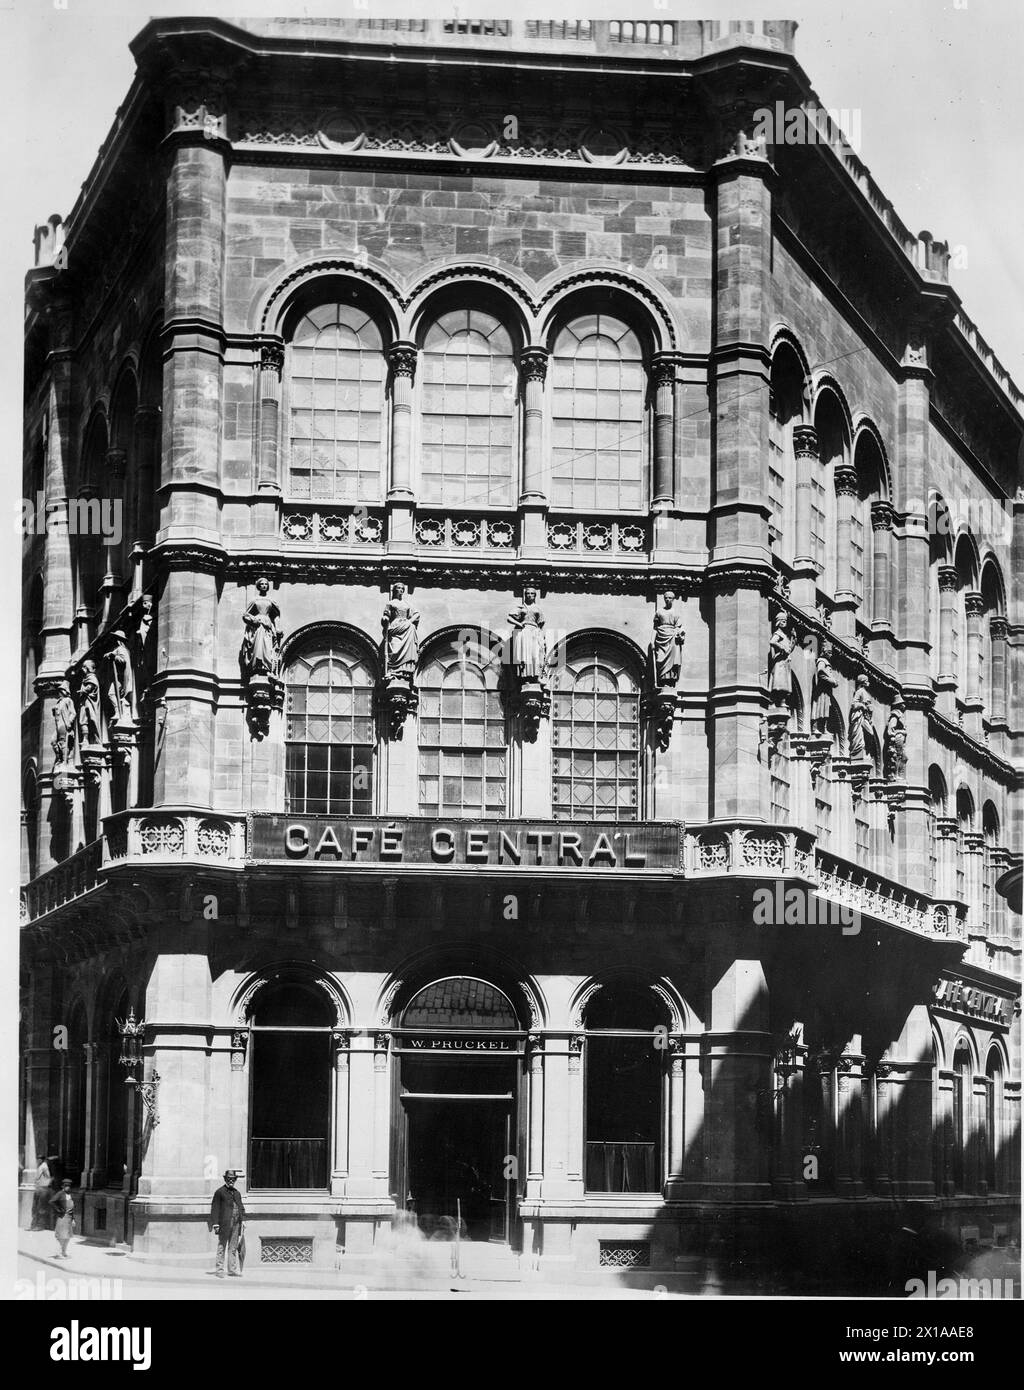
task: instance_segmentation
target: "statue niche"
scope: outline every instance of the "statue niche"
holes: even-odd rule
[[[515,701],[522,720],[524,736],[532,741],[536,738],[541,719],[548,715],[550,708],[550,694],[547,675],[548,654],[544,615],[538,604],[538,592],[535,586],[525,585],[521,602],[506,615],[511,631],[509,662]]]
[[[681,611],[677,605],[677,596],[673,590],[666,590],[661,596],[661,606],[656,606],[653,621],[653,632],[648,658],[650,690],[648,705],[658,747],[663,752],[669,747],[679,698],[677,688],[681,672],[682,652],[685,640]]]

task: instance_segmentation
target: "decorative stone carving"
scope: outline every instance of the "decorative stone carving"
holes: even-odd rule
[[[418,627],[420,616],[407,598],[407,587],[403,581],[395,581],[390,587],[388,600],[382,614],[383,643],[384,695],[392,737],[400,737],[407,715],[416,709],[419,701],[414,682],[419,649]]]
[[[835,725],[836,702],[835,691],[838,685],[838,678],[831,664],[832,650],[831,644],[826,643],[822,648],[815,665],[812,700],[811,727],[813,735],[831,741]]]
[[[506,615],[512,628],[510,651],[510,668],[515,687],[516,700],[527,738],[535,739],[541,718],[546,717],[550,709],[550,694],[547,684],[547,644],[544,632],[545,618],[538,604],[538,590],[532,585],[525,585],[522,601]]]
[[[110,666],[110,683],[108,687],[108,697],[113,716],[113,725],[135,724],[135,690],[132,657],[124,630],[119,628],[111,633],[111,645],[106,656]]]
[[[855,689],[851,702],[848,729],[848,757],[853,760],[863,760],[868,758],[867,743],[869,733],[873,733],[873,723],[874,703],[870,694],[867,676],[863,673],[856,676]]]
[[[78,683],[78,729],[80,747],[99,745],[101,738],[100,687],[95,662],[91,659],[86,659],[81,666]]]
[[[231,1041],[231,1070],[240,1071],[244,1069],[248,1045],[249,1035],[248,1029],[237,1029],[232,1032]]]
[[[782,610],[776,616],[769,645],[768,666],[768,681],[771,703],[776,706],[790,707],[792,698],[792,682],[791,659],[796,637],[790,632],[788,615]]]
[[[651,689],[648,704],[658,746],[664,752],[669,746],[678,702],[677,685],[680,674],[682,650],[685,640],[681,614],[676,605],[676,592],[668,588],[662,595],[662,607],[656,609],[653,621],[653,637],[649,652],[649,666]]]
[[[280,611],[275,601],[269,597],[270,581],[265,575],[256,580],[257,595],[250,603],[243,616],[245,631],[240,651],[240,658],[246,690],[247,714],[250,730],[254,738],[261,739],[269,732],[269,717],[272,709],[279,709],[283,702],[283,684],[280,678],[282,633],[279,624]]]
[[[907,762],[905,750],[907,735],[904,711],[905,705],[903,698],[898,693],[893,700],[884,735],[883,766],[883,774],[887,781],[903,781]]]
[[[70,694],[70,687],[66,681],[61,681],[58,690],[58,699],[53,710],[55,730],[51,745],[54,755],[54,768],[71,765],[76,737],[76,725],[77,719],[75,706]]]

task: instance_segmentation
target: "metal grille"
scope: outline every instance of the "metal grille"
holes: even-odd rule
[[[650,1241],[618,1241],[599,1241],[599,1263],[601,1267],[626,1269],[650,1267]]]
[[[271,1238],[261,1237],[260,1263],[273,1264],[313,1264],[313,1237],[277,1237]]]

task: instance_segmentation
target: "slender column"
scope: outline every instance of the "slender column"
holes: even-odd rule
[[[523,472],[519,502],[521,532],[520,549],[522,556],[542,558],[547,556],[546,518],[548,503],[548,477],[544,446],[543,419],[546,376],[549,358],[546,349],[534,346],[526,349],[520,357],[521,392],[524,404],[523,419]]]
[[[951,1196],[955,1190],[953,1166],[953,1154],[955,1142],[954,1105],[954,1073],[950,1070],[938,1071],[936,1081],[935,1152],[936,1185],[940,1196]]]
[[[567,1087],[567,1116],[568,1120],[566,1154],[566,1178],[580,1189],[585,1183],[585,1149],[583,1077],[581,1063],[583,1047],[583,1036],[577,1035],[569,1040]]]
[[[335,1180],[344,1176],[348,1169],[349,1101],[349,1054],[350,1038],[347,1032],[342,1031],[334,1034],[334,1143],[332,1159],[332,1188],[336,1187]]]
[[[154,542],[153,501],[156,488],[159,484],[159,459],[161,412],[157,405],[141,405],[136,409],[133,453],[136,477],[130,536],[131,589],[130,594],[132,602],[139,598],[145,586],[143,563],[144,550]]]
[[[979,716],[983,705],[982,692],[983,629],[982,624],[985,606],[984,599],[981,593],[972,591],[965,594],[966,633],[965,672],[965,688],[963,694],[970,713]]]
[[[685,1152],[685,1039],[673,1038],[669,1042],[668,1062],[669,1080],[667,1176],[669,1184],[674,1184],[682,1177]]]
[[[955,895],[955,866],[958,838],[958,824],[955,817],[936,817],[934,822],[936,869],[936,880],[934,886],[929,886],[926,890],[941,899],[952,899]]]
[[[979,939],[984,937],[983,907],[984,845],[983,834],[976,832],[966,832],[962,837],[962,851],[964,858],[964,889],[968,907],[968,930],[970,935]]]
[[[816,601],[817,566],[812,554],[811,527],[813,478],[819,459],[819,443],[817,431],[814,425],[799,423],[793,425],[792,432],[795,473],[795,512],[794,579],[791,583],[791,597],[804,608],[814,609]]]
[[[674,476],[675,389],[677,360],[674,353],[657,353],[652,360],[652,376],[654,387],[654,468],[652,510],[666,510],[675,506]]]
[[[531,1035],[528,1039],[528,1081],[529,1093],[528,1171],[527,1178],[528,1185],[537,1182],[543,1177],[543,1088],[544,1041],[541,1035]]]
[[[388,1067],[390,1035],[386,1033],[377,1033],[374,1040],[374,1102],[373,1129],[372,1172],[378,1186],[382,1180],[386,1187],[389,1167],[389,1138],[391,1117],[390,1094],[390,1076]]]
[[[872,544],[871,605],[870,619],[873,630],[888,633],[892,629],[892,555],[895,514],[890,504],[883,501],[875,501],[871,508]]]
[[[1006,682],[1008,643],[1008,623],[1006,618],[1000,615],[993,615],[989,622],[990,646],[990,659],[988,677],[988,713],[990,721],[993,725],[1006,725]]]
[[[411,554],[414,548],[413,524],[414,520],[415,494],[412,482],[412,468],[413,385],[417,361],[417,348],[413,342],[400,341],[393,344],[387,353],[390,370],[391,418],[391,461],[388,494],[387,546],[390,553]]]
[[[838,1195],[853,1196],[862,1195],[864,1191],[863,1172],[863,1055],[846,1053],[837,1060],[837,1113],[836,1178]],[[855,1046],[859,1047],[860,1039],[856,1038]]]
[[[862,601],[862,596],[856,594],[851,587],[852,555],[852,527],[853,513],[859,490],[856,469],[846,464],[840,464],[833,468],[833,479],[836,496],[837,528],[836,533],[836,574],[835,587],[836,609],[833,615],[833,628],[839,636],[852,637],[855,629],[855,611]]]
[[[891,1195],[892,1189],[892,1089],[888,1082],[893,1069],[889,1062],[880,1061],[875,1064],[870,1080],[873,1094],[873,1140],[872,1187],[875,1194],[881,1196]]]
[[[802,1120],[804,1073],[807,1053],[806,1047],[802,1043],[793,1046],[791,1055],[779,1061],[776,1071],[779,1080],[776,1089],[776,1140],[773,1191],[778,1198],[792,1200],[806,1196],[802,1167]]]
[[[284,349],[281,343],[264,343],[260,351],[259,374],[259,425],[258,492],[279,495],[282,489],[280,470],[280,414],[281,378],[284,362]]]
[[[957,677],[954,650],[954,635],[956,600],[958,577],[955,568],[950,565],[940,565],[938,571],[939,601],[939,648],[938,681],[946,691],[956,689]]]

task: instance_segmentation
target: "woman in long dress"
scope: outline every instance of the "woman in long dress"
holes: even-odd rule
[[[521,680],[542,681],[546,671],[546,641],[543,631],[545,619],[537,603],[538,594],[536,588],[528,585],[524,590],[523,601],[508,614],[508,620],[512,627],[510,662]]]
[[[59,1248],[57,1258],[68,1258],[67,1247],[74,1232],[74,1214],[75,1204],[71,1192],[72,1183],[70,1179],[64,1179],[59,1190],[50,1199],[50,1205],[55,1209],[56,1217],[55,1233]]]
[[[257,594],[244,613],[246,632],[242,645],[242,658],[248,676],[261,675],[277,676],[280,668],[280,646],[281,636],[277,621],[280,616],[278,605],[269,597],[269,580],[262,576],[256,582]]]
[[[384,633],[387,677],[398,677],[411,681],[415,671],[419,650],[418,627],[420,615],[406,598],[407,586],[399,581],[392,584],[390,591],[390,598],[385,607],[381,620]]]
[[[670,590],[663,594],[663,607],[656,609],[653,621],[654,633],[652,647],[652,659],[654,671],[654,683],[659,688],[673,688],[677,685],[681,668],[682,649],[685,638],[680,615],[675,605],[676,594]]]
[[[831,664],[832,650],[830,646],[825,646],[816,661],[811,719],[813,733],[819,737],[827,737],[831,736],[833,719],[834,693],[838,685],[838,679]]]

